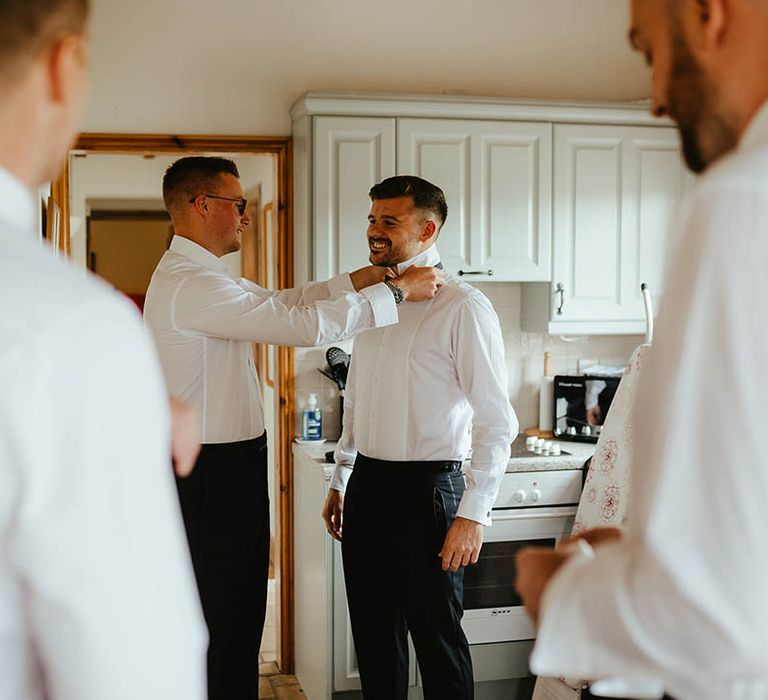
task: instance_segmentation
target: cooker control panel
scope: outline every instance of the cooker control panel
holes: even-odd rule
[[[559,471],[506,473],[502,479],[498,497],[493,509],[540,506],[571,505],[578,504],[582,488],[582,470],[561,470]]]

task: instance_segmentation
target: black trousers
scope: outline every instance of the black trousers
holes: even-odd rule
[[[266,434],[259,438],[242,442],[204,445],[191,476],[177,481],[183,517],[204,614],[209,633],[208,666],[208,700],[253,700],[258,697],[258,655],[265,619],[270,537]]]
[[[439,553],[464,491],[464,482],[458,462],[383,462],[358,455],[345,495],[342,546],[345,580],[351,624],[365,700],[406,700],[408,684],[408,659],[407,632],[411,633],[422,677],[425,700],[472,700],[474,695],[472,667],[467,640],[460,626],[462,616],[463,570],[454,573],[442,571]]]

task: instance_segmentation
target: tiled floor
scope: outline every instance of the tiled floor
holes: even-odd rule
[[[275,601],[275,580],[270,578],[268,588],[268,601],[265,625],[259,656],[259,700],[306,700],[303,692],[295,676],[281,674],[276,664],[276,632]]]
[[[306,700],[303,692],[294,675],[281,675],[275,663],[273,662],[266,664],[260,664],[259,695],[259,700]]]

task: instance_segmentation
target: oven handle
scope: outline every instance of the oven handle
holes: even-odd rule
[[[577,509],[574,508],[555,512],[533,513],[525,513],[507,514],[499,516],[492,515],[492,523],[497,523],[520,520],[545,519],[560,519],[575,516]]]

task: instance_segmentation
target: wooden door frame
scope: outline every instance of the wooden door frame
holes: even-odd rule
[[[277,282],[280,289],[293,286],[292,137],[224,136],[84,133],[79,136],[72,149],[92,153],[130,154],[143,153],[177,153],[181,155],[196,153],[215,153],[272,154],[277,157],[277,220],[279,245],[277,251],[278,277]],[[278,665],[284,673],[294,673],[294,560],[293,457],[291,448],[294,429],[294,349],[282,346],[277,348],[279,410],[277,419],[278,493],[275,517],[280,556],[277,585],[279,596],[277,612],[279,616],[277,648]],[[68,158],[59,177],[52,185],[52,196],[61,209],[62,226],[59,246],[63,254],[70,254],[70,212],[69,162]]]

